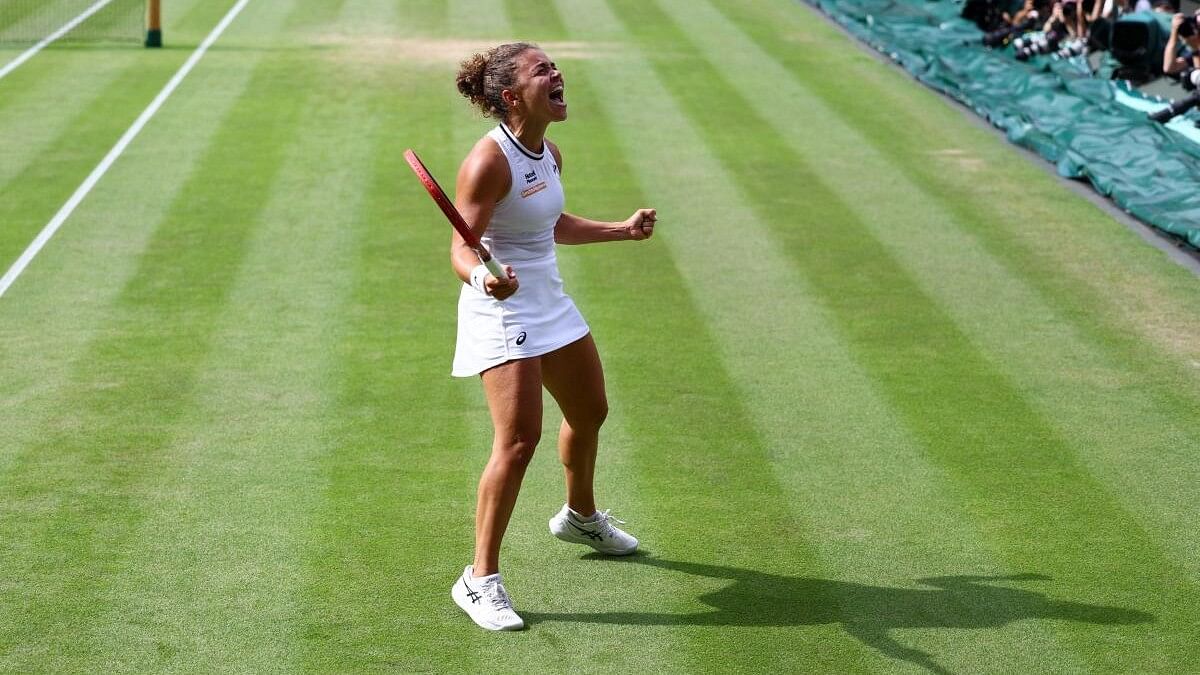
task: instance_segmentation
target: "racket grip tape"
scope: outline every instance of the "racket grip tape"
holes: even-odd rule
[[[490,274],[498,280],[505,279],[507,278],[507,274],[502,264],[492,256],[489,259],[483,262]]]

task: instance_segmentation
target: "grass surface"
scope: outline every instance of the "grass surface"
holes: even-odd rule
[[[1199,546],[1200,283],[1138,237],[902,74],[873,60],[800,3],[723,0],[283,0],[251,3],[0,303],[0,671],[465,671],[1184,672],[1200,665]],[[544,448],[530,470],[502,553],[506,584],[531,629],[511,636],[482,633],[448,599],[449,586],[471,555],[474,487],[491,439],[479,383],[449,378],[457,285],[446,262],[447,229],[400,157],[414,146],[444,183],[487,127],[453,91],[455,65],[475,48],[513,38],[540,41],[563,68],[572,119],[555,128],[570,211],[617,219],[640,205],[659,208],[661,228],[650,242],[559,249],[564,278],[592,327],[605,362],[612,412],[603,434],[599,497],[643,540],[644,554],[625,560],[598,559],[550,538],[544,521],[562,504],[561,472],[551,446],[558,420],[549,404]],[[178,0],[167,11],[168,50],[62,45],[43,52],[0,82],[0,266],[6,270],[232,4]]]

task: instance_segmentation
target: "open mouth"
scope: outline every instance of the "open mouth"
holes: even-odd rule
[[[564,89],[561,85],[550,91],[549,98],[551,102],[560,105],[565,105],[564,93]]]

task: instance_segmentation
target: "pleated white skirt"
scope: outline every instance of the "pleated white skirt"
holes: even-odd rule
[[[542,263],[514,265],[520,285],[516,293],[502,302],[478,291],[467,284],[463,284],[458,305],[458,328],[452,375],[456,377],[468,377],[511,360],[540,356],[572,343],[588,334],[589,327],[572,300],[564,291],[555,260]]]

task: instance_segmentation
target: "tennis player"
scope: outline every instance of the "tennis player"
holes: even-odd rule
[[[542,387],[549,391],[564,414],[557,446],[566,477],[566,505],[548,521],[551,533],[561,540],[587,545],[606,554],[627,555],[637,550],[638,540],[615,526],[609,511],[597,512],[593,490],[598,433],[608,411],[602,367],[589,327],[562,286],[554,245],[649,239],[657,219],[654,209],[640,209],[623,222],[597,222],[564,212],[564,194],[560,178],[563,163],[559,149],[544,136],[549,125],[567,119],[563,77],[543,50],[527,42],[501,45],[464,61],[456,77],[459,92],[499,124],[475,144],[461,165],[456,183],[456,207],[496,258],[506,264],[506,278],[493,277],[456,232],[451,245],[452,265],[463,284],[458,305],[458,334],[452,374],[459,377],[481,376],[494,428],[493,448],[478,485],[474,560],[452,587],[452,598],[481,627],[491,630],[520,630],[523,626],[500,579],[499,551],[527,466],[539,441],[542,425]]]

